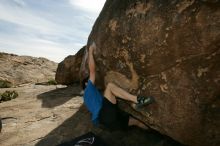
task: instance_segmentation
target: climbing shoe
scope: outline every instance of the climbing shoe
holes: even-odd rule
[[[151,96],[143,97],[145,96],[137,96],[137,100],[138,102],[135,106],[135,108],[139,108],[143,106],[148,105],[154,102],[154,98]]]

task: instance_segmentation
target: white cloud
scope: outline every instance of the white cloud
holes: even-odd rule
[[[27,28],[35,29],[37,31],[46,34],[55,34],[60,33],[56,31],[63,30],[54,23],[50,22],[50,21],[35,14],[34,13],[34,12],[26,8],[22,7],[13,7],[10,5],[4,5],[0,3],[0,20],[2,20],[17,24]]]
[[[4,47],[0,49],[2,52],[6,52],[21,55],[27,55],[37,57],[43,57],[47,58],[56,62],[59,62],[63,60],[66,56],[70,55],[70,51],[66,50],[59,44],[41,39],[30,39],[26,40],[22,38],[21,39],[13,38],[0,38],[0,45]],[[72,50],[71,54],[77,53],[76,52],[76,51]],[[6,48],[8,49],[3,49]],[[79,47],[78,45],[77,47]],[[15,48],[17,49],[14,49]]]
[[[88,12],[99,13],[104,5],[104,4],[106,0],[70,0],[70,3],[74,6],[81,8],[83,10]]]
[[[44,57],[52,60],[58,62],[62,61],[66,56],[74,54],[81,48],[85,45],[93,24],[105,2],[104,0],[68,0],[64,1],[44,0],[39,1],[31,0],[0,0],[0,51],[22,55],[26,55],[40,57]]]
[[[24,0],[12,0],[19,6],[26,6],[26,2],[25,4]]]

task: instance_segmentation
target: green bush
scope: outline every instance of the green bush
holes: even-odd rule
[[[49,85],[57,85],[57,83],[54,79],[50,79],[47,83]]]
[[[2,80],[0,80],[0,88],[8,88],[12,87],[12,83],[8,81]]]
[[[14,98],[18,97],[18,93],[15,91],[5,91],[4,93],[0,94],[0,102],[11,100],[12,99],[16,99]]]

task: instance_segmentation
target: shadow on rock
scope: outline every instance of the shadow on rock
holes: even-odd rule
[[[102,127],[94,127],[91,123],[90,117],[90,113],[87,110],[83,104],[76,113],[71,117],[65,121],[58,127],[52,131],[46,136],[37,143],[36,146],[46,146],[50,145],[53,146],[64,142],[69,141],[74,138],[82,135],[88,132],[92,132],[94,133],[103,139],[108,145],[109,146],[142,146],[146,145],[157,146],[183,146],[166,136],[162,135],[157,132],[152,130],[148,130],[148,131],[140,129],[136,127],[132,127],[130,128],[126,131],[113,131],[111,132]]]
[[[37,98],[41,100],[42,100],[42,107],[48,108],[52,108],[63,104],[70,100],[71,99],[77,96],[81,96],[80,93],[81,90],[79,86],[69,86],[65,88],[58,88],[54,90],[49,91],[38,95]]]

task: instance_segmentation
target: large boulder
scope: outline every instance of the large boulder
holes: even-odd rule
[[[86,47],[85,45],[84,47],[79,50],[75,55],[70,55],[63,60],[63,61],[58,64],[58,67],[56,72],[55,79],[58,82],[56,83],[67,85],[75,83],[78,83],[80,80],[80,73],[79,75],[82,60]]]
[[[144,108],[138,112],[134,112],[135,116],[139,116],[144,121],[152,128],[186,145],[215,146],[220,145],[220,6],[220,2],[217,0],[207,1],[203,0],[177,0],[173,1],[151,0],[147,1],[143,0],[107,0],[103,9],[95,23],[89,38],[88,42],[95,41],[97,46],[95,57],[96,60],[99,85],[104,88],[104,84],[108,82],[113,82],[125,89],[135,94],[150,95],[155,97],[156,103]]]
[[[39,57],[40,58],[28,56],[20,56],[13,54],[9,54],[1,52],[0,53],[0,87],[6,87],[15,86],[23,84],[32,83],[47,82],[50,80],[54,80],[57,66],[57,63],[56,63],[45,58]]]

